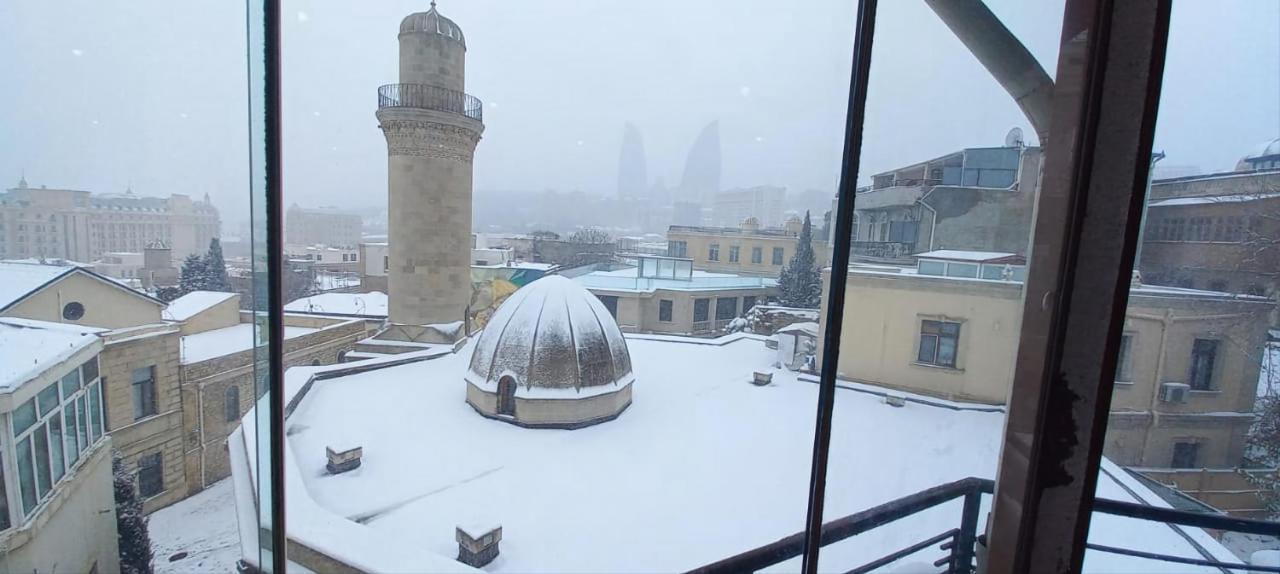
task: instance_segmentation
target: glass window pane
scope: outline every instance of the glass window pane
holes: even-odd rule
[[[82,365],[80,369],[82,376],[82,380],[85,384],[98,378],[99,374],[99,370],[98,357],[94,357]]]
[[[87,450],[89,444],[87,436],[88,429],[86,419],[85,396],[78,397],[75,403],[77,420],[77,441],[80,452]]]
[[[24,514],[30,514],[35,507],[39,498],[36,485],[34,462],[31,450],[31,438],[29,437],[17,443],[16,448],[19,473],[19,483]]]
[[[100,383],[95,383],[90,389],[90,398],[91,424],[93,440],[95,442],[103,436],[103,422],[102,418],[103,414],[101,400],[101,387]]]
[[[922,275],[931,275],[940,276],[945,275],[945,263],[940,261],[928,260],[920,260],[918,263],[918,273]]]
[[[0,530],[4,530],[11,527],[11,523],[8,499],[7,498],[7,485],[5,479],[5,469],[3,464],[0,464]]]
[[[917,360],[924,363],[931,363],[935,362],[936,358],[938,337],[934,335],[921,335],[919,349]]]
[[[12,420],[15,436],[21,433],[34,424],[37,418],[35,399],[33,398],[20,405],[15,411],[12,416]]]
[[[39,409],[39,416],[42,417],[59,407],[60,400],[58,383],[53,383],[40,392],[37,398]]]
[[[34,446],[34,458],[39,496],[42,498],[48,494],[52,487],[52,483],[50,467],[48,438],[43,428],[38,428],[31,436]]]
[[[63,454],[64,438],[62,426],[61,413],[57,412],[50,417],[47,424],[49,435],[49,440],[52,457],[52,468],[53,478],[56,483],[65,473],[65,462]]]
[[[74,370],[66,375],[61,379],[62,391],[63,396],[69,397],[79,389],[81,382],[80,376],[81,370]]]
[[[970,278],[977,278],[978,265],[974,264],[949,262],[947,265],[947,276],[953,277]]]
[[[67,466],[70,467],[78,460],[80,451],[76,438],[77,432],[77,421],[75,413],[75,405],[69,402],[63,409],[63,417],[65,438],[64,443],[67,462]]]

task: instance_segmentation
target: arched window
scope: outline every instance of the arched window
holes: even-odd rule
[[[232,422],[238,419],[240,415],[239,387],[233,384],[226,389],[225,394],[224,401],[225,421]]]

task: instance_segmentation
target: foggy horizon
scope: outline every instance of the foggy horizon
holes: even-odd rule
[[[776,184],[794,195],[811,189],[833,194],[838,183],[853,38],[853,1],[820,0],[794,12],[761,0],[713,6],[658,0],[643,3],[571,1],[511,4],[490,0],[445,0],[438,9],[461,27],[467,38],[467,91],[484,101],[486,130],[475,154],[475,196],[486,202],[510,193],[577,192],[610,198],[616,193],[618,161],[625,123],[632,123],[643,137],[649,186],[659,179],[675,189],[695,136],[711,120],[721,123],[722,189]],[[226,234],[248,215],[244,5],[210,0],[175,7],[157,0],[126,4],[20,0],[0,6],[0,50],[22,56],[0,58],[0,75],[13,81],[0,99],[0,187],[9,188],[24,174],[30,185],[149,196],[209,194],[221,212]],[[396,29],[404,15],[429,8],[425,0],[353,4],[299,0],[285,2],[283,111],[285,204],[367,209],[386,208],[386,149],[374,115],[377,86],[397,82]],[[1034,132],[1015,104],[921,0],[880,6],[859,182],[871,174],[970,147],[1000,146],[1008,129],[1019,126],[1034,146]],[[1241,156],[1280,131],[1280,5],[1258,1],[1252,12],[1218,10],[1212,5],[1175,2],[1155,150],[1166,151],[1168,167],[1194,167],[1202,173],[1230,170]],[[1053,76],[1062,9],[993,0],[988,4]],[[1239,105],[1217,106],[1225,89]],[[1203,51],[1208,36],[1220,49]],[[168,18],[140,17],[159,11]]]

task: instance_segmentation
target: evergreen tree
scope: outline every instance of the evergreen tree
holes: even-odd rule
[[[195,291],[204,290],[208,287],[208,278],[205,258],[195,254],[191,254],[183,262],[180,272],[178,288],[182,295]]]
[[[780,302],[785,306],[803,308],[819,308],[821,293],[821,277],[812,245],[812,230],[810,216],[806,210],[803,226],[797,242],[797,249],[786,267],[784,267],[779,278]]]
[[[221,247],[219,238],[213,238],[210,242],[209,248],[203,260],[203,264],[205,268],[206,284],[204,288],[211,291],[232,292]]]
[[[112,466],[114,481],[114,498],[116,506],[120,571],[124,574],[151,574],[153,554],[148,531],[148,520],[143,511],[142,502],[135,488],[135,480],[133,474],[127,471],[119,457],[113,459]]]

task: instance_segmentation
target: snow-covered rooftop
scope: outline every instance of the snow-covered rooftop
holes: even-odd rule
[[[719,290],[763,288],[771,288],[777,286],[777,280],[772,278],[754,277],[723,273],[717,273],[693,270],[691,280],[640,277],[638,268],[626,268],[610,271],[596,271],[573,278],[588,289],[595,289],[615,291],[651,292],[658,289],[684,291]]]
[[[288,312],[296,312],[312,314],[326,314],[350,316],[381,317],[386,317],[388,313],[388,302],[387,295],[381,292],[374,291],[365,293],[327,293],[301,298],[286,304],[284,310]]]
[[[936,250],[917,254],[914,257],[929,259],[938,259],[962,261],[985,262],[1018,257],[1016,253],[958,250]]]
[[[60,362],[72,357],[76,352],[95,343],[103,330],[75,325],[14,318],[0,318],[0,391],[10,391]]]
[[[65,266],[42,264],[34,262],[0,261],[0,309],[4,309],[15,303],[46,284],[77,269],[73,266]]]
[[[456,556],[455,527],[478,522],[502,524],[501,554],[486,572],[680,571],[716,561],[803,530],[818,385],[771,366],[775,358],[759,338],[739,336],[715,342],[636,336],[628,339],[636,376],[634,405],[612,423],[570,431],[524,429],[479,416],[465,401],[463,377],[473,346],[434,359],[299,384],[300,378],[327,367],[295,369],[286,374],[285,400],[296,405],[287,421],[286,464],[291,532],[324,551],[385,570],[415,570]],[[837,391],[825,516],[838,518],[957,478],[994,476],[1004,420],[1002,413],[946,408],[911,402],[897,409],[850,386]],[[823,549],[823,560],[845,569],[959,524],[959,500]],[[1202,557],[1190,540],[1222,559],[1234,559],[1204,531],[1095,514],[1090,541],[1187,557]],[[1088,572],[1211,572],[1216,570],[1089,552],[1084,566]],[[1164,506],[1164,502],[1106,460],[1097,490],[1100,496]],[[336,476],[325,472],[325,446],[338,442],[361,445],[363,456],[361,468]],[[760,388],[749,384],[753,371],[773,371],[773,383]],[[242,422],[251,435],[255,415],[251,412]],[[240,464],[257,464],[250,451]]]
[[[241,323],[233,326],[206,331],[181,337],[181,364],[190,364],[250,349],[254,346],[252,323]],[[286,326],[284,336],[288,339],[312,333],[318,330],[313,328]]]
[[[1202,205],[1220,203],[1240,203],[1280,197],[1280,192],[1267,192],[1265,193],[1247,193],[1226,195],[1206,196],[1182,197],[1159,200],[1149,203],[1149,207],[1160,207],[1194,205]]]
[[[236,296],[235,292],[231,293],[211,291],[193,291],[170,302],[163,313],[165,319],[177,321],[184,321],[205,310]]]

